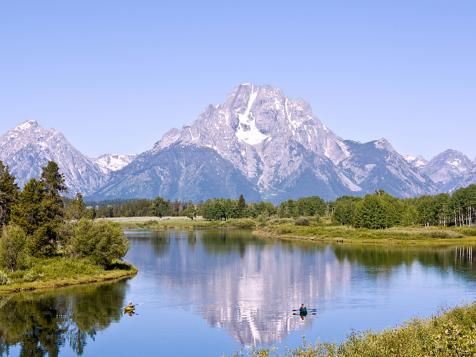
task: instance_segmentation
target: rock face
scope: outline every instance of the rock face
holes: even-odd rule
[[[470,160],[467,156],[460,152],[455,150],[446,150],[433,158],[425,165],[421,167],[421,171],[432,179],[436,183],[438,190],[442,192],[451,191],[468,184],[476,182],[476,176],[471,176],[472,172],[476,167],[475,163]]]
[[[42,168],[50,160],[57,162],[64,177],[69,190],[67,194],[72,195],[78,192],[89,194],[95,191],[105,182],[106,178],[98,166],[72,146],[61,133],[53,129],[47,129],[40,127],[36,121],[27,121],[10,130],[0,137],[0,159],[9,166],[11,173],[17,178],[17,182],[21,187],[31,178],[40,178]]]
[[[43,165],[50,159],[57,161],[65,175],[72,193],[82,191],[95,200],[152,197],[159,195],[172,199],[200,201],[212,197],[238,197],[242,192],[249,201],[263,199],[277,202],[291,198],[313,195],[318,195],[325,199],[333,199],[342,195],[362,195],[382,189],[397,197],[407,197],[453,190],[461,186],[476,182],[476,164],[457,151],[449,150],[428,161],[421,157],[402,156],[384,139],[363,143],[342,139],[325,126],[313,113],[309,105],[304,100],[287,98],[282,91],[273,87],[243,84],[233,89],[222,104],[208,106],[191,125],[169,131],[152,149],[135,157],[131,155],[105,155],[93,160],[87,158],[72,147],[60,133],[51,129],[42,129],[33,121],[23,123],[0,138],[1,158],[10,166],[22,185],[29,177],[37,177]]]
[[[207,148],[232,165],[263,199],[275,201],[311,195],[318,195],[326,199],[331,199],[344,194],[364,194],[382,188],[395,195],[407,197],[429,192],[434,189],[433,182],[393,149],[387,141],[381,140],[364,144],[341,139],[322,123],[313,113],[309,105],[304,100],[287,98],[281,90],[268,86],[256,86],[252,84],[244,84],[235,88],[221,105],[209,105],[196,121],[180,130],[174,128],[162,138],[147,155],[148,159],[135,163],[118,172],[100,193],[105,198],[133,191],[130,178],[144,166],[149,166],[150,159],[166,150],[169,154],[173,151],[180,150],[176,157],[201,149]],[[150,190],[142,192],[138,190],[135,195],[151,195]],[[184,177],[183,188],[189,184]],[[243,187],[240,182],[233,187]],[[138,181],[133,184],[138,188]],[[202,199],[209,197],[203,194]]]
[[[208,148],[181,144],[175,144],[158,151],[152,150],[139,155],[132,163],[122,170],[112,173],[109,183],[93,195],[95,200],[102,200],[120,197],[124,199],[141,197],[146,198],[153,198],[159,195],[171,199],[199,201],[204,199],[213,197],[236,198],[242,193],[250,200],[259,200],[259,194],[254,187],[231,163],[220,156],[213,150]]]

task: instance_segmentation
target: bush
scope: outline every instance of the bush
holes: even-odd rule
[[[94,222],[94,221],[82,219],[75,225],[69,248],[69,252],[72,256],[82,258],[89,258],[97,264],[106,267],[112,263],[116,259],[121,259],[126,253],[128,249],[128,242],[119,225],[105,221]]]
[[[27,235],[19,226],[11,225],[4,228],[0,243],[0,265],[4,268],[13,271],[24,268],[27,256]]]
[[[0,285],[5,285],[10,283],[10,281],[6,273],[0,270]]]
[[[309,226],[310,224],[309,219],[305,217],[299,217],[295,219],[295,225],[300,226]]]
[[[436,230],[438,231],[423,232],[422,234],[427,237],[434,238],[460,238],[465,237],[461,234],[456,232],[450,231],[440,230]]]
[[[33,282],[39,280],[44,277],[44,274],[33,271],[28,271],[23,277],[23,281],[28,282]]]

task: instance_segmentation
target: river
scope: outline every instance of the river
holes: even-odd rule
[[[304,335],[307,342],[323,341],[340,342],[353,330],[378,330],[395,326],[414,317],[428,317],[444,309],[476,300],[476,265],[472,247],[386,247],[375,245],[335,245],[258,239],[246,231],[227,231],[213,230],[152,232],[135,230],[126,232],[132,245],[125,259],[140,268],[137,277],[121,282],[61,289],[53,291],[16,295],[0,298],[0,354],[11,356],[110,356],[220,356],[257,347],[274,346],[279,349],[301,345]],[[302,303],[317,310],[317,314],[302,318],[292,313]],[[121,309],[129,300],[138,304],[135,316],[123,315]]]

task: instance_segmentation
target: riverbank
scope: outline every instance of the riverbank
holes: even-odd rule
[[[381,357],[400,356],[416,357],[431,356],[474,356],[476,352],[476,303],[467,306],[455,308],[440,315],[425,320],[415,319],[398,328],[388,329],[378,333],[369,332],[360,334],[356,333],[351,334],[342,344],[319,343],[315,345],[305,344],[301,347],[280,354],[268,349],[263,349],[252,352],[250,356],[257,357],[283,356],[306,357],[356,357],[377,356]]]
[[[309,225],[299,225],[284,219],[255,226],[253,233],[259,237],[266,238],[322,242],[343,243],[376,244],[398,244],[413,245],[417,244],[434,245],[476,244],[476,227],[457,228],[441,227],[394,227],[386,229],[369,229],[320,223],[309,222]]]
[[[34,259],[29,264],[30,268],[20,270],[13,272],[5,272],[9,282],[0,286],[0,295],[28,291],[43,290],[69,286],[86,284],[109,281],[118,280],[133,276],[137,273],[137,269],[133,265],[120,261],[114,263],[109,269],[105,269],[87,259],[77,259],[61,258],[56,258]]]
[[[184,218],[177,219],[171,218],[150,220],[138,218],[123,218],[114,220],[126,229],[149,229],[153,230],[180,229],[186,230],[206,228],[251,229],[255,235],[265,239],[276,239],[339,243],[380,244],[397,244],[414,245],[418,244],[433,245],[476,244],[476,227],[395,227],[387,229],[376,229],[355,228],[347,226],[335,225],[312,218],[303,220],[286,218],[276,219],[270,219],[263,221],[248,219],[232,219],[225,221],[209,221],[201,219],[192,220]]]

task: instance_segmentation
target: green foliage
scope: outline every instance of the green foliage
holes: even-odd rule
[[[71,219],[78,220],[83,218],[87,218],[91,217],[87,210],[83,197],[81,193],[77,193],[74,199],[69,202],[66,208],[65,215],[67,219]]]
[[[128,249],[128,242],[119,225],[104,221],[96,222],[83,219],[73,225],[73,233],[68,247],[68,251],[73,257],[82,258],[90,258],[97,264],[106,267],[111,264],[116,259],[122,258],[126,253]]]
[[[237,204],[237,209],[236,207],[237,212],[236,213],[237,217],[235,218],[240,218],[245,217],[246,213],[246,202],[244,197],[241,193],[240,195]]]
[[[15,182],[15,178],[8,172],[8,167],[4,165],[2,161],[0,161],[0,228],[4,226],[9,223],[12,207],[16,201],[18,196],[18,187]]]
[[[46,219],[44,208],[42,204],[44,197],[44,187],[43,183],[35,179],[31,179],[24,187],[22,192],[20,194],[17,202],[13,207],[12,222],[17,225],[23,228],[28,235],[33,235],[40,226],[45,223]]]
[[[317,343],[315,346],[304,343],[301,347],[286,352],[283,356],[344,357],[382,357],[405,356],[417,357],[438,356],[446,357],[459,356],[476,356],[476,303],[467,307],[457,308],[447,312],[441,316],[432,318],[428,320],[414,320],[399,328],[386,330],[380,333],[369,332],[364,334],[352,333],[341,345]],[[252,356],[270,356],[270,350],[261,350],[253,351]],[[281,356],[277,352],[274,356]]]
[[[382,191],[380,191],[375,194],[366,196],[356,204],[355,209],[353,226],[360,228],[380,229],[389,228],[399,223],[401,219],[401,214],[400,203],[398,200]]]
[[[321,216],[325,215],[327,209],[327,205],[324,200],[319,197],[315,196],[309,196],[311,197],[306,197],[295,200],[290,199],[281,203],[278,209],[278,213],[280,217],[287,217],[310,216]]]
[[[182,211],[182,215],[183,215],[191,219],[192,220],[196,217],[197,213],[197,211],[194,205],[192,204],[188,204],[184,210]]]
[[[24,267],[27,256],[27,236],[21,227],[10,225],[4,228],[0,242],[0,266],[9,270],[14,271]]]
[[[163,217],[171,214],[171,206],[170,201],[166,200],[161,197],[158,197],[154,199],[154,200],[151,207],[151,210],[154,216]]]
[[[238,207],[238,202],[230,199],[209,199],[203,203],[202,208],[202,214],[204,219],[211,220],[225,220],[232,218],[239,218]]]
[[[354,221],[355,208],[357,203],[362,199],[350,196],[344,196],[339,198],[335,201],[332,215],[332,219],[333,223],[344,225],[352,225]]]
[[[59,222],[45,222],[29,237],[28,244],[29,251],[32,256],[39,257],[51,257],[57,254],[58,243],[60,240],[59,227]]]
[[[10,279],[9,279],[7,274],[3,271],[0,270],[0,285],[6,285],[10,283]]]

